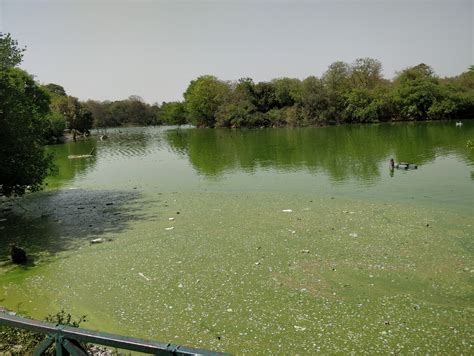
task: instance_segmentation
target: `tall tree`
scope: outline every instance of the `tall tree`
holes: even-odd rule
[[[67,127],[67,121],[64,115],[60,111],[55,110],[55,106],[50,104],[50,109],[51,111],[45,118],[47,126],[44,132],[44,138],[50,143],[55,143],[61,140],[64,135],[64,131]],[[52,83],[41,86],[42,89],[48,93],[51,98],[51,102],[56,102],[59,98],[67,96],[65,89],[61,86],[57,84]]]
[[[405,120],[426,120],[431,106],[437,101],[442,100],[442,94],[438,79],[434,74],[433,69],[426,64],[422,63],[416,66],[408,68],[399,73],[395,81],[396,88],[394,94],[394,99],[399,111],[401,118]]]
[[[52,83],[50,83],[43,86],[43,87],[50,95],[63,96],[67,96],[65,89],[60,85]]]
[[[355,60],[351,67],[351,76],[352,86],[357,88],[361,88],[372,89],[378,84],[382,81],[382,66],[381,62],[375,59],[369,58],[360,58]]]
[[[34,191],[40,189],[43,180],[53,168],[51,157],[46,155],[42,146],[44,133],[47,128],[47,121],[43,118],[49,114],[49,96],[34,80],[29,74],[24,71],[14,67],[21,63],[24,50],[18,47],[17,41],[12,39],[10,34],[0,34],[0,163],[0,195],[23,195],[27,190]]]
[[[181,125],[186,124],[187,120],[186,119],[186,112],[184,103],[180,102],[171,102],[167,103],[165,102],[161,104],[160,113],[160,118],[163,123],[170,125]]]
[[[297,97],[299,93],[301,88],[301,84],[300,80],[292,78],[279,78],[271,81],[275,91],[276,104],[281,108],[294,105],[295,101],[295,97]]]
[[[135,125],[146,125],[151,124],[153,120],[151,111],[149,105],[144,102],[142,98],[136,95],[133,95],[128,98],[128,123]]]
[[[265,113],[273,108],[277,108],[277,101],[274,84],[267,82],[260,82],[255,85],[256,106],[260,112]]]
[[[344,62],[339,61],[331,64],[328,69],[323,75],[322,80],[326,94],[328,105],[324,113],[324,120],[330,122],[343,122],[346,117],[345,109],[346,105],[345,98],[350,89],[350,66]]]
[[[21,63],[25,49],[26,48],[20,48],[17,41],[11,38],[11,35],[8,33],[0,33],[0,69],[11,68],[16,66]]]
[[[311,76],[303,80],[299,97],[297,99],[297,104],[301,107],[304,120],[308,123],[317,124],[321,123],[325,121],[325,113],[328,108],[328,98],[322,80],[313,76]]]
[[[196,126],[202,126],[213,127],[216,123],[216,116],[219,106],[225,102],[230,92],[230,88],[228,84],[219,80],[215,76],[206,75],[198,78],[192,81],[184,94],[186,111],[187,112],[188,120]]]
[[[53,98],[51,106],[52,106],[53,110],[59,113],[64,116],[68,124],[68,128],[76,130],[80,132],[87,132],[92,126],[93,120],[91,112],[76,98],[71,96],[57,96]]]
[[[23,195],[27,190],[34,191],[39,189],[43,180],[52,169],[51,158],[45,154],[43,147],[43,134],[45,127],[44,117],[49,113],[49,98],[47,93],[43,91],[29,74],[17,68],[2,68],[0,74],[0,195]]]

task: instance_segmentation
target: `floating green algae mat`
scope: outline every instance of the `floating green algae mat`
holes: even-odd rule
[[[303,129],[227,130],[159,128],[133,128],[109,130],[107,141],[90,140],[48,147],[59,169],[59,175],[49,178],[45,192],[35,193],[13,202],[0,201],[0,305],[40,319],[63,308],[75,316],[88,315],[85,328],[240,354],[312,354],[318,351],[326,353],[472,354],[473,350],[474,227],[474,151],[465,144],[474,137],[474,119],[459,128],[452,122],[421,123],[388,125],[360,125]],[[8,263],[8,242],[15,242],[25,248],[34,262],[22,268]],[[396,160],[419,163],[418,171],[388,171],[388,160],[392,157]],[[96,147],[92,158],[69,160],[67,156],[87,154]]]
[[[131,196],[116,192],[116,200],[95,199],[81,200],[80,210],[61,210],[62,204],[78,200],[77,192],[65,191],[53,217],[40,215],[48,193],[26,202],[32,230],[46,219],[61,217],[56,223],[55,237],[69,241],[74,230],[81,238],[59,250],[52,245],[41,252],[38,246],[38,267],[9,270],[0,276],[0,299],[2,305],[39,318],[63,308],[76,315],[87,314],[90,321],[83,326],[110,332],[235,353],[262,354],[275,353],[292,354],[365,352],[370,353],[472,353],[473,328],[473,215],[404,203],[369,202],[312,194],[290,193],[231,193],[213,192],[136,194]],[[75,217],[95,210],[114,216],[125,215],[121,223],[100,226],[100,217],[90,227]],[[99,236],[106,242],[92,245],[87,241]]]

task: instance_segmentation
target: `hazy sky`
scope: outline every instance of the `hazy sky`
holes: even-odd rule
[[[132,94],[139,95],[150,103],[182,99],[182,94],[191,80],[203,74],[212,74],[227,80],[251,76],[256,82],[284,76],[304,78],[310,75],[320,76],[332,62],[339,60],[350,62],[359,57],[372,57],[382,61],[385,76],[390,79],[397,70],[423,62],[431,65],[439,76],[449,76],[461,73],[474,63],[474,0],[422,1],[418,0],[300,1],[246,1],[240,0],[190,1],[143,1],[106,0],[86,1],[0,0],[0,32],[9,32],[27,49],[22,66],[42,83],[53,82],[64,86],[67,92],[82,99],[114,100],[125,98]]]

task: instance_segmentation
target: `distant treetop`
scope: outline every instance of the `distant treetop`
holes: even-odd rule
[[[17,66],[22,62],[23,54],[25,48],[18,47],[18,43],[16,40],[12,39],[10,33],[4,33],[0,32],[0,69],[3,69]]]

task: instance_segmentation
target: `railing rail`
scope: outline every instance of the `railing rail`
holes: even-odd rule
[[[8,326],[45,334],[46,338],[39,344],[34,352],[34,355],[40,355],[55,342],[56,351],[56,355],[70,354],[73,355],[87,355],[87,352],[81,347],[80,342],[96,344],[121,349],[128,350],[157,355],[203,355],[208,356],[229,355],[224,353],[186,347],[179,345],[159,342],[124,336],[117,335],[94,331],[41,321],[29,319],[10,314],[7,312],[0,312],[0,325],[4,325]]]

